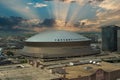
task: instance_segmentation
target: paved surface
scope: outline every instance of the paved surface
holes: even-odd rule
[[[105,54],[101,55],[98,55],[100,56],[94,55],[88,56],[75,58],[71,58],[64,60],[57,61],[45,62],[41,63],[46,66],[49,66],[57,64],[59,65],[60,64],[64,64],[75,61],[87,61],[94,60],[92,61],[99,59],[97,60],[102,59],[115,58],[120,58],[120,54],[111,53],[104,55]]]

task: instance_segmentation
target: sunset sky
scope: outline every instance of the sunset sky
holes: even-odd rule
[[[19,16],[24,17],[30,19],[40,19],[41,21],[45,19],[49,19],[53,18],[57,20],[59,20],[65,22],[71,23],[78,22],[84,22],[85,24],[85,29],[93,29],[93,30],[100,27],[100,26],[107,25],[112,25],[114,24],[120,26],[120,0],[68,0],[64,1],[58,0],[47,0],[49,1],[41,0],[0,0],[0,16]],[[77,29],[79,28],[74,28]],[[73,1],[75,2],[72,2]]]

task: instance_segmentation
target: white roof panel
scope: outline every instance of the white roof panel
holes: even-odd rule
[[[45,31],[41,32],[38,34],[26,40],[26,42],[66,42],[79,41],[86,41],[91,40],[81,35],[74,32],[67,31],[61,30],[51,30],[49,31]]]

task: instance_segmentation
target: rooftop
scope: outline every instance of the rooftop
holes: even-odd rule
[[[33,36],[27,40],[25,41],[28,42],[64,42],[77,41],[86,41],[91,40],[81,35],[74,32],[67,31],[61,30],[50,30],[48,31],[43,31],[38,34],[34,36]]]
[[[27,64],[16,64],[12,65],[0,66],[0,80],[50,80],[55,78],[59,78],[59,75],[51,74],[47,71],[43,69],[32,67],[31,65]],[[21,65],[24,66],[23,68],[17,67]]]
[[[77,78],[79,76],[88,76],[94,73],[99,69],[103,69],[104,71],[109,72],[116,70],[120,70],[120,67],[106,62],[102,62],[101,61],[100,66],[93,64],[77,65],[79,66],[64,67],[66,68],[65,69],[67,74],[66,73],[66,78]],[[87,66],[88,69],[86,69]]]

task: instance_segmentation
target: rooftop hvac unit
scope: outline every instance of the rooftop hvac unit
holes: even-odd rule
[[[88,66],[84,67],[85,70],[89,70],[94,69],[92,67]]]

